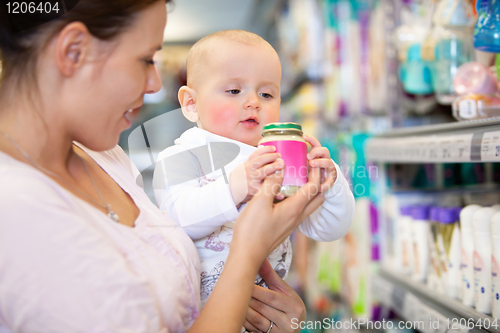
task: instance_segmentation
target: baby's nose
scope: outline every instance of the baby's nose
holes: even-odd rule
[[[250,96],[247,101],[245,105],[245,108],[260,109],[261,107],[261,105],[258,96]]]

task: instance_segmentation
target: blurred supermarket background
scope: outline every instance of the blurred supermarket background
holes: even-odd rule
[[[351,185],[357,204],[351,232],[341,240],[329,243],[316,243],[297,232],[293,233],[294,263],[288,281],[302,296],[308,308],[308,317],[302,332],[469,332],[500,332],[500,273],[497,263],[500,257],[500,200],[500,99],[498,78],[500,72],[500,15],[500,0],[176,0],[170,8],[163,49],[155,57],[163,83],[163,90],[146,98],[144,107],[134,115],[134,125],[121,136],[120,144],[142,172],[147,193],[152,197],[151,175],[158,153],[193,124],[184,119],[179,109],[176,90],[185,83],[185,60],[191,45],[205,35],[224,29],[243,29],[257,33],[272,44],[279,54],[283,66],[281,120],[301,123],[305,133],[316,136],[330,151]],[[346,325],[353,318],[366,318],[376,325]]]

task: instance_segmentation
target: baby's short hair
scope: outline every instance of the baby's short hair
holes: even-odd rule
[[[202,59],[205,58],[207,50],[213,42],[218,40],[238,42],[248,45],[260,45],[269,47],[274,50],[268,42],[256,34],[242,30],[226,30],[222,31],[216,32],[202,38],[194,44],[188,53],[186,65],[187,85],[194,88],[195,83],[197,76],[203,66]]]

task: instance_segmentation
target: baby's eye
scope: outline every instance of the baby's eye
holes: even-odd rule
[[[268,99],[268,98],[272,98],[273,96],[271,94],[265,93],[261,93],[260,95],[265,98]]]
[[[233,89],[226,91],[229,92],[231,94],[235,95],[240,93],[240,90],[238,89]]]

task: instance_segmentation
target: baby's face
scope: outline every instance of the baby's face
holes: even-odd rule
[[[196,88],[197,94],[196,108],[200,118],[199,122],[202,128],[212,133],[245,143],[249,145],[256,146],[261,138],[263,126],[269,123],[277,122],[279,118],[280,98],[281,65],[277,54],[270,46],[248,45],[241,43],[229,41],[220,41],[208,54],[207,65],[204,69],[198,85]]]

